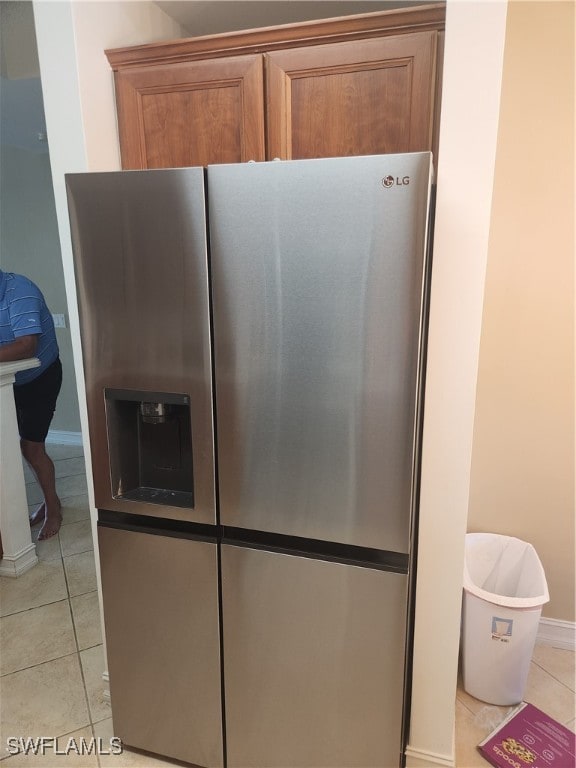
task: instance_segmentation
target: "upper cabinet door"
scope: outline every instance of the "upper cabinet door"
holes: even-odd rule
[[[135,169],[197,166],[265,159],[263,88],[263,60],[260,54],[146,67],[129,68],[116,72],[116,89],[122,168]]]
[[[432,150],[436,63],[437,32],[431,31],[372,39],[306,47],[268,53],[266,57],[267,73],[268,153],[270,158],[295,159],[407,152]]]

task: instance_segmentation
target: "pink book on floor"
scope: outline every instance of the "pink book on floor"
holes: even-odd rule
[[[478,745],[478,749],[485,759],[497,768],[574,768],[576,764],[576,738],[574,733],[531,704],[523,702],[485,739]]]

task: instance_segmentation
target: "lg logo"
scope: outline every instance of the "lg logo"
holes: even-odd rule
[[[385,188],[389,188],[393,186],[402,186],[410,184],[410,176],[405,176],[401,178],[388,175],[382,179],[382,184]]]

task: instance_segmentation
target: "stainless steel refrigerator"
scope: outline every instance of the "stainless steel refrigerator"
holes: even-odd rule
[[[390,768],[401,765],[409,692],[411,585],[414,575],[427,290],[431,155],[412,154],[213,166],[195,168],[68,175],[67,184],[78,293],[99,540],[106,637],[114,729],[127,745],[200,765],[234,768]]]

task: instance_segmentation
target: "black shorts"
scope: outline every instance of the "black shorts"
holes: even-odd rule
[[[57,398],[60,391],[62,380],[62,366],[58,357],[42,374],[33,380],[24,384],[14,386],[14,394],[20,438],[34,442],[44,442],[46,438],[55,410]]]

